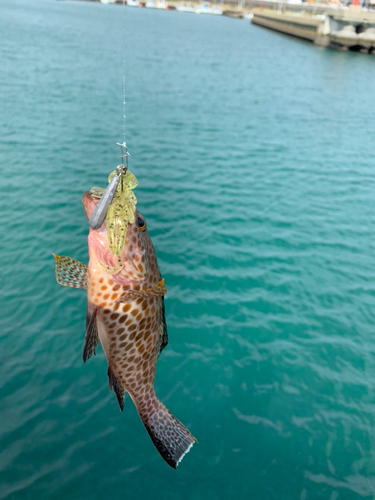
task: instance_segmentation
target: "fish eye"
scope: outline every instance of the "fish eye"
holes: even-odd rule
[[[146,228],[146,223],[145,219],[142,216],[138,216],[138,226],[143,232]]]

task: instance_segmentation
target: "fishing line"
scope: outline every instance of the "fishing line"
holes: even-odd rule
[[[127,150],[126,141],[126,71],[125,48],[125,0],[123,0],[123,7],[124,11],[123,16],[122,36],[123,44],[122,50],[123,68],[123,143],[117,143],[121,149],[121,164],[117,166],[115,173],[93,211],[89,221],[90,227],[94,230],[98,230],[102,225],[106,217],[107,212],[116,192],[122,176],[128,172],[128,156],[130,156]],[[123,190],[123,184],[120,189]],[[124,157],[125,159],[125,166],[124,163]]]
[[[126,123],[126,70],[125,49],[125,0],[123,0],[123,6],[124,10],[123,19],[123,24],[122,28],[123,32],[123,37],[122,35],[123,41],[122,53],[123,59],[123,143],[126,144],[126,127],[125,129]]]

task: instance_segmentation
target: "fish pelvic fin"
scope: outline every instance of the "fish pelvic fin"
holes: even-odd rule
[[[95,307],[91,315],[87,314],[86,321],[86,330],[84,346],[83,351],[83,360],[84,364],[95,352],[98,344],[98,340],[97,319],[96,317],[97,311]]]
[[[120,410],[122,412],[124,408],[125,392],[124,388],[123,388],[120,380],[113,371],[111,367],[109,365],[108,368],[108,372],[107,372],[109,383],[109,389],[111,392],[113,387],[115,393]]]
[[[56,265],[55,269],[56,275],[56,279],[58,283],[64,286],[76,288],[87,289],[87,266],[81,263],[76,260],[69,257],[63,256],[58,256],[54,254],[55,262]]]
[[[148,289],[144,290],[132,290],[130,289],[121,294],[119,298],[117,298],[115,302],[129,302],[133,300],[141,298],[148,297],[164,296],[167,292],[166,286],[163,279],[156,285]]]
[[[151,439],[159,453],[169,466],[175,469],[197,440],[194,437],[184,425],[171,414],[169,410],[165,407],[155,395],[150,405],[144,410],[139,413],[142,421]]]

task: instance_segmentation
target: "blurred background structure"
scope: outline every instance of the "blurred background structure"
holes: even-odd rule
[[[219,3],[211,3],[207,1],[196,1],[182,2],[178,0],[150,0],[143,2],[136,0],[92,0],[107,4],[114,3],[135,7],[142,7],[202,14],[224,15],[235,18],[244,18],[251,19],[254,24],[308,40],[312,41],[318,45],[344,50],[349,50],[367,53],[375,52],[375,0],[362,0],[362,5],[360,0],[331,0],[327,2],[292,0],[281,0],[277,1],[269,0],[227,0],[224,6],[224,0]]]

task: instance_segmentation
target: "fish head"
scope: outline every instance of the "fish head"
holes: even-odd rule
[[[121,259],[123,266],[121,273],[116,277],[129,281],[145,281],[149,275],[150,267],[150,256],[154,255],[154,250],[147,228],[146,222],[143,216],[135,209],[134,218],[134,222],[128,224],[125,242],[121,255]],[[90,230],[88,241],[89,247],[90,260],[97,261],[104,267],[112,268],[116,268],[118,261],[117,257],[110,253],[106,224],[105,220],[99,230]],[[82,201],[87,219],[89,220],[99,200],[88,191],[84,193]]]

